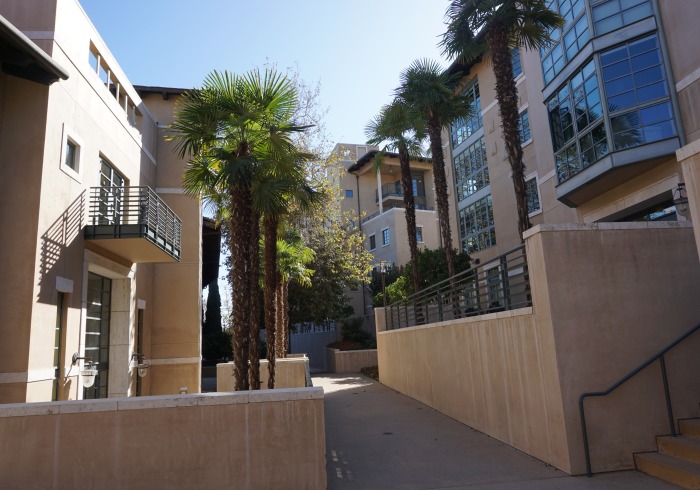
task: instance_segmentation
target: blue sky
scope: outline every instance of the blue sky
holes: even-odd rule
[[[78,0],[133,84],[189,88],[199,86],[206,75],[215,69],[241,73],[269,62],[284,68],[297,65],[301,77],[310,83],[321,82],[321,106],[330,108],[326,123],[330,139],[336,142],[361,143],[365,141],[364,126],[390,98],[392,90],[397,86],[400,72],[417,58],[441,59],[437,43],[445,27],[443,19],[448,0],[355,0],[348,2],[333,0],[201,0],[121,0],[116,3],[103,0]]]

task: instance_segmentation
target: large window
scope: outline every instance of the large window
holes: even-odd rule
[[[85,356],[97,364],[98,373],[93,386],[89,388],[84,388],[84,399],[106,398],[108,394],[107,388],[109,361],[109,344],[111,297],[111,279],[92,273],[88,273],[87,307],[85,339]]]
[[[489,176],[484,138],[482,137],[454,157],[453,164],[455,171],[455,177],[458,201],[462,200],[486,186],[489,185]]]
[[[451,139],[453,148],[458,146],[483,126],[481,111],[481,104],[479,90],[478,80],[474,79],[463,91],[462,94],[468,96],[470,100],[470,117],[458,121],[451,126]]]
[[[496,245],[496,240],[495,227],[493,218],[492,199],[491,194],[463,208],[459,213],[459,221],[462,250],[473,253]]]
[[[610,114],[614,148],[618,150],[636,146],[676,136],[676,130],[669,98],[669,93],[657,35],[652,35],[602,53],[600,57],[608,107]]]
[[[515,47],[512,51],[511,56],[513,75],[514,78],[518,77],[522,73],[522,69],[520,53],[520,47]]]
[[[559,182],[564,181],[594,163],[609,153],[609,147],[603,120],[602,104],[594,61],[592,59],[568,81],[559,92],[547,101],[555,158],[555,165]]]
[[[654,14],[649,0],[608,0],[602,1],[592,6],[592,15],[594,27],[596,35],[601,35],[638,21]]]
[[[550,34],[554,43],[540,51],[545,85],[549,83],[582,48],[590,39],[584,0],[548,0],[547,5],[551,9],[559,12],[565,20],[565,26],[561,29],[556,29]]]

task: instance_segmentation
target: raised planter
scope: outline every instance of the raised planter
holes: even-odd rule
[[[337,349],[330,348],[326,348],[326,364],[328,372],[337,373],[359,373],[361,368],[378,365],[377,350],[373,349],[345,351],[341,351]]]
[[[311,385],[309,370],[309,360],[303,353],[301,357],[297,357],[281,359],[277,359],[275,365],[275,388],[303,388]],[[217,364],[217,392],[229,392],[234,390],[233,362]],[[260,360],[260,372],[261,388],[266,388],[268,380],[268,360]]]

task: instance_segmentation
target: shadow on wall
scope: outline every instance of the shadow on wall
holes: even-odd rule
[[[59,270],[68,275],[65,265],[68,250],[75,247],[82,247],[81,234],[84,222],[86,194],[84,190],[79,197],[71,203],[68,207],[41,237],[41,248],[38,301],[42,303],[51,304],[55,301],[54,295],[56,290],[55,277],[59,274]],[[68,279],[79,280],[79,277],[70,277]]]

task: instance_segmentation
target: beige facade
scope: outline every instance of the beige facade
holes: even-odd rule
[[[184,386],[190,392],[199,392],[201,272],[200,247],[201,214],[199,203],[182,195],[179,179],[184,166],[163,140],[163,125],[170,121],[175,95],[165,102],[161,94],[140,93],[133,87],[76,0],[2,2],[0,13],[66,71],[69,78],[47,85],[6,73],[0,73],[0,163],[5,177],[0,182],[0,224],[5,231],[0,237],[0,263],[4,276],[0,308],[0,403],[79,399],[85,396],[116,397],[150,394],[179,393]],[[73,354],[100,362],[96,386],[86,392],[80,372],[86,361],[72,365]],[[144,354],[151,364],[147,376],[137,381],[133,353]],[[174,214],[166,217],[166,204]]]

